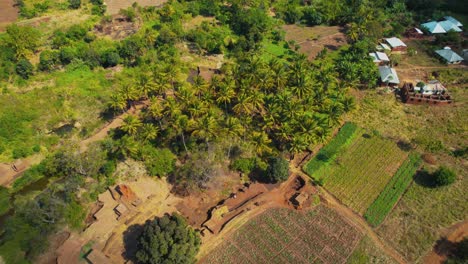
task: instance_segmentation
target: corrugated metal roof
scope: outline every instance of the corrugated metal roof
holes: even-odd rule
[[[465,60],[451,49],[440,49],[442,50],[437,50],[436,53],[438,54],[448,62],[450,63],[457,62]]]
[[[451,16],[445,16],[444,18],[449,21],[451,22],[458,27],[463,27],[463,24],[453,17]]]
[[[388,44],[393,48],[395,47],[399,47],[403,46],[406,47],[406,44],[398,38],[394,37],[390,38],[387,38],[385,39]]]
[[[461,32],[462,30],[457,26],[453,23],[451,21],[445,20],[438,23],[443,27],[443,29],[447,32],[448,32],[452,30],[456,32]]]
[[[382,82],[386,83],[390,83],[399,84],[400,82],[397,74],[395,70],[394,69],[387,66],[380,66],[379,69],[380,77]]]
[[[426,28],[429,32],[433,34],[446,33],[446,30],[437,22],[434,21],[430,22],[421,24],[422,27]]]

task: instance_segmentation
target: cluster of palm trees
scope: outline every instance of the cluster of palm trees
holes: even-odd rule
[[[256,53],[247,53],[242,58],[238,58],[236,62],[223,65],[220,74],[214,76],[210,83],[198,76],[194,78],[193,82],[181,81],[181,64],[176,61],[162,65],[157,65],[152,69],[138,69],[134,82],[122,82],[119,92],[112,96],[110,107],[116,111],[122,111],[131,107],[136,100],[149,99],[151,103],[140,117],[128,116],[121,129],[127,134],[138,139],[151,141],[180,143],[184,151],[189,152],[188,140],[209,144],[215,141],[229,142],[228,156],[233,142],[240,141],[249,144],[258,156],[268,156],[278,151],[288,151],[292,154],[304,151],[312,144],[325,140],[330,134],[332,127],[339,123],[341,115],[354,107],[353,98],[346,95],[346,90],[337,78],[337,74],[333,67],[324,60],[311,63],[302,55],[297,55],[290,61],[275,59],[266,62]]]

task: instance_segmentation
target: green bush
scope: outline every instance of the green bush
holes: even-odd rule
[[[79,231],[83,228],[84,224],[84,220],[86,216],[86,212],[85,208],[75,201],[73,200],[72,202],[65,206],[65,208],[64,217],[67,224],[73,229]]]
[[[160,177],[165,176],[172,172],[175,167],[176,156],[168,149],[161,149],[155,148],[150,145],[146,145],[138,152],[139,159],[143,161],[148,171],[151,176],[156,176]]]
[[[40,53],[40,61],[38,67],[39,70],[44,71],[50,71],[56,68],[60,62],[60,55],[59,51],[51,50],[46,50]]]
[[[25,148],[14,148],[12,152],[12,157],[15,159],[23,158],[28,156],[32,154],[32,150]]]
[[[138,239],[136,257],[139,263],[175,263],[184,264],[195,263],[195,258],[201,244],[199,233],[191,228],[183,217],[177,214],[168,215],[148,221],[145,224],[141,235]]]
[[[116,66],[120,61],[120,57],[118,53],[114,51],[110,50],[106,50],[101,56],[101,65],[106,68]]]
[[[231,165],[231,169],[234,170],[247,174],[248,174],[255,169],[256,165],[256,159],[254,158],[241,158],[234,160],[232,164]]]
[[[289,165],[288,161],[283,158],[279,157],[273,157],[275,158],[270,158],[268,162],[268,166],[266,172],[267,181],[273,183],[282,182],[288,179],[289,175]]]
[[[24,79],[28,79],[33,73],[34,68],[32,64],[26,59],[21,59],[16,66],[16,72],[18,75]]]
[[[455,182],[456,178],[456,173],[452,170],[447,167],[443,166],[441,166],[438,170],[434,172],[432,176],[433,176],[434,182],[437,186],[444,186],[449,185]]]
[[[81,0],[68,0],[69,4],[69,7],[72,9],[76,9],[80,8],[81,4]]]

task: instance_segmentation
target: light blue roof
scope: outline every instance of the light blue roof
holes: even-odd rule
[[[379,69],[380,77],[382,82],[387,83],[399,84],[400,82],[397,74],[395,70],[394,69],[387,66],[380,66]]]
[[[462,30],[457,26],[453,23],[451,21],[445,20],[445,21],[438,22],[446,32],[448,32],[452,30],[456,32],[461,32]]]
[[[462,32],[462,31],[457,25],[452,22],[448,20],[446,20],[439,22],[433,21],[426,23],[421,24],[421,26],[427,29],[430,33],[435,34],[442,33],[446,33],[452,30],[456,32]]]
[[[458,27],[463,27],[463,24],[453,17],[451,16],[445,16],[444,18],[448,21],[452,22],[452,23]]]
[[[421,24],[422,27],[427,29],[430,33],[434,34],[441,33],[446,33],[446,31],[438,22],[432,21],[430,22]]]
[[[444,49],[438,50],[435,52],[440,55],[443,58],[449,63],[459,62],[464,60],[463,58],[449,48]]]

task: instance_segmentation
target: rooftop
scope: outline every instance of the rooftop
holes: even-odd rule
[[[443,48],[445,49],[438,50],[435,52],[443,58],[448,62],[450,63],[462,61],[464,60],[462,57],[449,48]]]
[[[451,16],[445,16],[444,18],[448,21],[452,22],[452,23],[458,27],[463,27],[463,24],[453,17]]]
[[[374,62],[377,62],[386,61],[386,62],[390,61],[390,60],[387,55],[388,54],[382,53],[384,52],[380,52],[376,51],[378,52],[370,53],[369,54],[373,59]]]
[[[395,47],[399,47],[403,46],[406,47],[406,44],[398,38],[394,37],[390,38],[387,38],[385,39],[388,44],[393,48]]]
[[[452,30],[456,32],[460,32],[462,31],[457,24],[456,24],[449,20],[445,20],[440,22],[433,21],[421,24],[422,27],[426,28],[429,32],[433,34],[446,33]]]
[[[379,69],[379,71],[381,79],[382,82],[387,83],[399,84],[400,82],[397,74],[395,70],[394,69],[387,66],[380,66]]]

